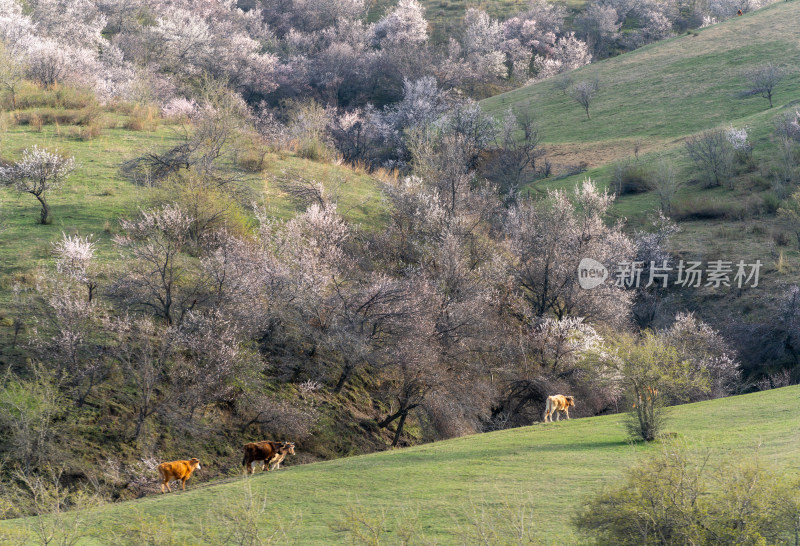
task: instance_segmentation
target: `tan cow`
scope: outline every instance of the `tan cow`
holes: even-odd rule
[[[287,455],[294,455],[295,451],[294,450],[295,446],[293,442],[286,442],[278,449],[278,453],[267,463],[271,465],[270,470],[276,470],[280,468],[280,464],[283,462]]]
[[[162,483],[160,488],[163,494],[166,485],[167,491],[171,492],[169,481],[180,480],[182,483],[182,489],[185,490],[185,484],[192,474],[195,469],[200,470],[200,464],[198,458],[191,458],[193,459],[162,463],[157,466]]]
[[[568,420],[570,419],[568,411],[569,407],[573,407],[575,405],[573,396],[553,395],[547,398],[544,416],[544,422],[547,423],[549,418],[550,422],[552,422],[552,415],[556,412],[556,420],[560,420],[560,414],[561,412],[565,413]]]

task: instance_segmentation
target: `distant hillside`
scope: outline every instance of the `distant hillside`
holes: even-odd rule
[[[152,204],[160,199],[170,199],[168,194],[133,184],[120,173],[120,164],[147,150],[162,150],[177,142],[181,128],[165,120],[148,130],[130,130],[131,116],[111,108],[98,114],[104,127],[98,136],[89,140],[78,139],[73,134],[81,128],[67,123],[45,125],[38,130],[23,124],[9,127],[3,138],[0,158],[10,161],[18,158],[26,147],[34,146],[56,148],[66,155],[74,156],[79,167],[62,190],[53,192],[50,199],[55,220],[52,226],[43,226],[35,223],[38,203],[31,195],[0,190],[0,207],[3,213],[3,242],[0,246],[0,277],[7,279],[0,296],[0,314],[2,314],[14,279],[30,277],[36,267],[50,264],[52,244],[64,233],[96,234],[98,255],[103,262],[111,262],[118,256],[110,239],[118,230],[118,220]],[[276,218],[287,219],[296,213],[296,206],[279,187],[278,180],[291,173],[300,173],[306,179],[321,183],[338,198],[339,209],[347,219],[368,229],[381,222],[382,206],[376,177],[348,167],[304,159],[290,152],[265,153],[262,171],[250,172],[237,165],[230,167],[242,176],[251,195],[247,200],[263,205]],[[16,114],[21,117],[41,114],[46,110],[34,108]],[[242,153],[248,154],[246,145]]]
[[[140,500],[110,505],[82,515],[84,532],[94,535],[79,544],[107,544],[110,537],[132,538],[131,531],[174,532],[173,539],[196,543],[204,531],[208,537],[225,531],[222,518],[242,503],[248,483],[257,503],[266,502],[266,510],[251,521],[267,537],[280,523],[292,542],[304,544],[349,543],[347,533],[335,530],[348,513],[355,513],[369,522],[382,521],[386,531],[380,538],[393,542],[405,524],[427,539],[446,544],[476,533],[474,521],[496,526],[507,524],[506,518],[532,513],[536,536],[548,543],[576,540],[569,520],[587,497],[618,478],[629,465],[639,457],[659,449],[658,445],[631,444],[627,442],[621,415],[582,419],[472,436],[405,449],[292,467],[272,473],[259,473],[248,479],[234,477],[219,485],[202,484],[204,473],[221,470],[204,467],[188,482],[187,493],[156,494]],[[800,436],[797,431],[797,403],[800,386],[774,390],[671,408],[667,428],[690,447],[709,454],[711,466],[736,457],[750,456],[757,450],[761,461],[772,468],[796,473],[796,462],[800,454]],[[0,522],[0,533],[32,524],[31,519]],[[233,474],[239,471],[239,456],[232,454],[223,469]],[[241,512],[237,521],[226,524],[245,526],[246,516]]]
[[[678,176],[687,183],[676,197],[676,216],[682,231],[672,238],[671,251],[680,258],[704,260],[761,260],[764,265],[760,288],[749,292],[698,290],[673,290],[662,299],[659,318],[663,322],[680,310],[693,310],[739,343],[750,366],[781,358],[778,346],[768,347],[767,335],[741,336],[757,326],[769,330],[777,324],[773,321],[788,285],[800,282],[800,260],[794,235],[785,228],[775,213],[795,186],[775,188],[778,145],[773,133],[776,118],[796,109],[800,95],[800,47],[800,4],[781,2],[739,17],[577,69],[566,75],[544,81],[484,100],[481,104],[490,115],[501,116],[510,109],[528,111],[538,120],[549,160],[556,175],[589,168],[577,175],[540,180],[529,187],[530,191],[571,187],[588,176],[604,184],[611,184],[614,163],[628,161],[648,171],[660,157],[675,165]],[[750,163],[737,165],[737,176],[731,185],[706,189],[697,170],[686,154],[685,139],[712,128],[746,127],[753,150]],[[739,98],[746,85],[744,72],[769,62],[783,68],[787,74],[776,89],[773,108],[760,96]],[[631,229],[644,227],[660,205],[655,191],[622,195],[615,204],[616,215],[626,218]],[[601,91],[590,107],[591,119],[587,119],[582,107],[557,87],[561,78],[569,78],[574,82],[598,80]]]
[[[800,30],[795,23],[800,15],[800,4],[781,2],[741,17],[647,46],[626,54],[582,67],[567,75],[575,81],[597,79],[602,90],[591,105],[591,120],[587,120],[581,107],[557,88],[557,77],[486,99],[480,104],[491,115],[501,115],[508,109],[528,109],[536,116],[547,143],[559,146],[558,151],[572,149],[576,155],[584,153],[593,167],[633,154],[633,143],[640,139],[643,152],[660,151],[675,146],[680,138],[720,125],[749,125],[755,132],[770,130],[772,117],[778,114],[783,106],[800,98],[800,73],[795,69],[800,63]],[[788,75],[776,90],[775,108],[768,110],[766,100],[758,97],[736,98],[743,87],[743,72],[768,61],[788,69]]]

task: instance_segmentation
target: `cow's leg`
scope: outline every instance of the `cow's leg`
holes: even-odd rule
[[[557,410],[554,412],[556,416],[556,421],[560,421],[561,413],[561,411]]]
[[[570,420],[568,408],[565,411],[566,417],[569,421]]]
[[[168,492],[171,492],[171,487],[169,481],[167,481],[163,484],[167,486],[166,487]]]
[[[182,486],[182,491],[183,489],[185,492],[185,488],[186,478],[185,478],[181,480]]]
[[[254,460],[249,463],[249,473],[252,474],[254,473],[257,460]]]
[[[165,484],[163,481],[161,484],[161,491],[163,495],[165,492]]]

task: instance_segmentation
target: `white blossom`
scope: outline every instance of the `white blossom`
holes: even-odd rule
[[[53,243],[53,252],[56,257],[56,267],[58,272],[74,279],[79,282],[83,283],[87,281],[87,270],[93,259],[95,250],[95,246],[91,234],[85,237],[81,237],[77,235],[72,236],[62,233],[62,240]]]

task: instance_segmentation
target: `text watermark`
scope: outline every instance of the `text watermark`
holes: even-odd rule
[[[669,284],[672,276],[672,286],[718,288],[723,287],[757,287],[762,264],[760,260],[748,264],[743,260],[736,261],[714,260],[706,262],[680,260],[675,266],[664,260],[660,265],[653,261],[648,264],[640,261],[622,262],[615,265],[613,276],[615,286],[623,288],[656,287],[666,288]],[[609,271],[603,264],[591,258],[583,258],[578,267],[578,278],[580,286],[585,289],[592,289],[604,283],[609,276]]]

